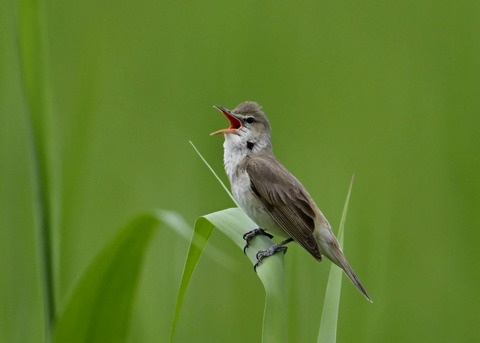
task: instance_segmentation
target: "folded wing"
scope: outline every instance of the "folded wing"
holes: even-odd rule
[[[312,255],[318,260],[321,260],[321,255],[318,248],[318,245],[313,234],[315,227],[316,212],[314,208],[315,204],[304,187],[274,156],[266,155],[258,155],[253,158],[249,158],[246,165],[246,170],[250,178],[251,187],[252,191],[256,196],[264,205],[276,223],[284,229],[286,233],[306,249]]]

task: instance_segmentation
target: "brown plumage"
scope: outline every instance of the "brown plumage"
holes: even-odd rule
[[[245,162],[245,168],[250,178],[252,190],[258,199],[269,211],[274,220],[284,229],[286,233],[302,246],[319,261],[321,261],[321,255],[318,248],[318,245],[313,234],[315,227],[316,214],[311,205],[312,199],[300,182],[271,154],[267,155],[258,155],[254,158],[247,158]]]
[[[313,257],[320,261],[324,255],[345,271],[350,280],[366,298],[370,299],[365,289],[343,254],[327,220],[307,191],[303,186],[281,163],[274,155],[271,143],[270,123],[258,104],[250,101],[238,105],[234,110],[230,111],[220,106],[215,106],[230,120],[230,128],[217,131],[212,134],[225,134],[224,153],[225,169],[230,180],[233,196],[249,217],[260,227],[288,239],[259,255],[268,256],[279,250],[286,251],[283,245],[293,239],[309,252]],[[261,262],[260,258],[256,266]]]

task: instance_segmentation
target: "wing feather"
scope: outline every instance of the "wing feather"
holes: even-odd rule
[[[250,158],[246,166],[246,170],[250,178],[251,187],[252,191],[256,196],[264,205],[277,224],[284,229],[286,233],[306,249],[311,254],[317,259],[321,261],[321,255],[318,248],[318,245],[313,234],[315,227],[316,212],[314,206],[316,206],[306,190],[303,186],[274,156],[266,155],[257,156]]]

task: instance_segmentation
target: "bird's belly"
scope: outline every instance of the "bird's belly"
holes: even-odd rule
[[[247,173],[243,173],[245,174],[237,177],[236,182],[232,182],[232,192],[235,199],[248,216],[260,227],[268,231],[277,236],[288,237],[285,231],[281,228],[267,211],[262,203],[258,199],[252,191],[250,184],[250,179]]]

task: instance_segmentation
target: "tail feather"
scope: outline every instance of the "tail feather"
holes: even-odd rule
[[[343,269],[345,273],[360,292],[366,297],[368,301],[372,302],[372,301],[363,285],[350,265],[346,259],[344,255],[338,246],[339,245],[333,244],[335,245],[331,246],[330,252],[332,256],[327,256],[338,266]]]

